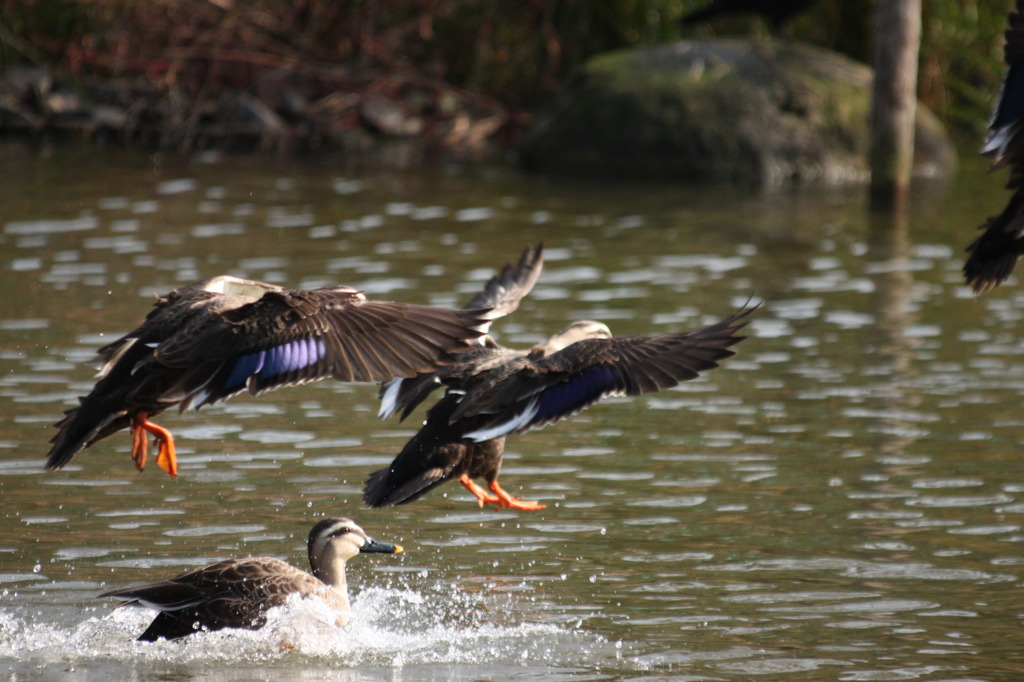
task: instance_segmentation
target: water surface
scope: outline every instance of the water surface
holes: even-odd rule
[[[801,189],[763,194],[730,188],[581,183],[524,177],[500,168],[437,167],[410,174],[250,157],[192,157],[66,149],[45,155],[9,150],[0,162],[3,187],[0,334],[0,657],[14,679],[311,679],[748,680],[1015,680],[1024,666],[1020,607],[1024,490],[1019,467],[1024,379],[1020,333],[1024,295],[1016,282],[978,299],[960,283],[961,252],[979,222],[1003,205],[1002,180],[969,165],[953,185],[921,187],[907,222],[895,228],[866,214],[861,190]],[[712,322],[754,297],[765,300],[736,356],[698,380],[648,397],[609,400],[555,426],[510,438],[501,480],[513,493],[548,504],[540,513],[479,510],[461,487],[451,484],[408,506],[368,511],[358,502],[363,477],[389,462],[423,417],[420,411],[404,424],[376,421],[375,387],[324,382],[158,419],[178,436],[180,478],[132,469],[126,433],[99,443],[59,473],[40,470],[54,420],[93,384],[86,362],[97,348],[140,323],[157,292],[223,272],[302,288],[344,282],[377,297],[443,306],[462,306],[497,267],[540,239],[547,245],[547,267],[533,296],[494,329],[506,345],[529,346],[578,318],[603,319],[620,335],[688,330]],[[309,604],[284,608],[264,631],[206,633],[181,643],[135,644],[150,615],[94,599],[105,589],[164,577],[229,555],[270,554],[303,566],[307,529],[326,513],[352,516],[378,539],[403,543],[405,555],[360,557],[349,566],[355,618],[343,631],[332,631]]]

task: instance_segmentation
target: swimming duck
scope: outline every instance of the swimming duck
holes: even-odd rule
[[[1016,11],[1009,14],[1009,27],[1005,32],[1004,60],[1007,66],[1001,90],[981,153],[994,159],[990,171],[1010,165],[1010,172],[1007,188],[1014,191],[1009,203],[999,215],[990,218],[977,229],[984,231],[966,249],[969,255],[963,269],[966,281],[977,294],[993,289],[1007,279],[1012,273],[1019,257],[1024,251],[1024,135],[1020,134],[1024,126],[1024,0],[1017,0]]]
[[[451,353],[468,348],[467,342],[483,334],[488,323],[487,310],[447,310],[409,304],[370,300],[352,287],[338,286],[307,290],[290,290],[271,284],[222,275],[177,289],[159,298],[141,326],[98,351],[99,381],[58,423],[46,464],[47,470],[64,467],[80,450],[124,428],[130,428],[133,444],[131,456],[140,471],[146,463],[148,434],[154,436],[159,448],[157,464],[172,477],[178,474],[173,437],[168,430],[149,421],[151,417],[173,406],[197,409],[247,390],[252,396],[280,387],[298,385],[330,377],[347,382],[381,381],[398,376],[412,377],[453,359]]]
[[[312,527],[308,539],[308,552],[311,574],[270,556],[226,560],[195,569],[170,579],[140,586],[104,592],[99,598],[111,597],[126,600],[118,606],[135,605],[157,610],[158,614],[138,640],[143,641],[181,638],[197,632],[229,628],[261,629],[266,623],[266,611],[283,604],[291,594],[299,593],[303,599],[318,599],[339,612],[336,621],[339,628],[347,623],[349,606],[345,571],[346,561],[361,553],[402,553],[402,546],[373,541],[353,520],[345,518],[325,518]]]
[[[457,361],[437,371],[435,382],[420,390],[403,392],[388,385],[382,392],[381,416],[401,412],[403,418],[438,385],[446,386],[445,396],[429,410],[423,426],[387,468],[371,473],[364,485],[364,502],[373,508],[411,502],[437,486],[455,478],[475,496],[480,507],[489,504],[517,510],[540,510],[546,505],[512,497],[498,482],[506,435],[544,426],[575,414],[606,397],[617,395],[637,395],[675,386],[682,381],[697,377],[700,371],[718,367],[717,361],[735,354],[728,348],[744,338],[734,334],[745,325],[752,308],[741,310],[715,324],[693,332],[641,337],[613,337],[607,325],[594,321],[574,322],[544,343],[525,351],[504,348],[492,340],[458,356]],[[489,493],[472,479],[483,478],[488,485]]]

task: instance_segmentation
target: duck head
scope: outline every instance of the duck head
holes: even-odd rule
[[[308,540],[308,552],[312,574],[327,584],[334,586],[343,586],[345,581],[345,562],[360,553],[401,553],[404,549],[399,545],[378,542],[369,537],[365,531],[349,518],[332,517],[321,520],[311,529]]]
[[[612,338],[612,334],[608,326],[600,322],[589,320],[575,321],[559,332],[549,338],[546,342],[534,346],[530,351],[530,358],[539,358],[548,356],[584,339],[601,338]]]

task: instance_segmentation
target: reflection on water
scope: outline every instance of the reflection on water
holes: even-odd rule
[[[185,160],[110,152],[64,150],[51,157],[0,160],[0,177],[10,197],[0,217],[4,302],[0,313],[0,657],[18,678],[149,679],[155,676],[231,680],[273,675],[285,679],[751,679],[1015,679],[1024,665],[1019,645],[1023,490],[1018,463],[1024,378],[1019,333],[1024,294],[1013,284],[977,300],[960,284],[960,257],[990,186],[968,168],[959,184],[922,193],[896,224],[868,216],[860,191],[816,190],[749,196],[727,189],[553,183],[500,170],[431,169],[412,175],[208,156]],[[577,318],[602,319],[621,335],[684,330],[714,321],[754,297],[766,299],[737,355],[698,381],[640,399],[609,400],[555,426],[509,438],[502,479],[514,492],[549,505],[539,513],[481,510],[455,485],[410,505],[376,511],[360,508],[364,476],[387,463],[415,431],[421,412],[404,424],[376,421],[375,387],[322,382],[161,419],[177,434],[182,475],[173,481],[153,467],[137,474],[128,457],[131,439],[119,433],[86,451],[61,473],[40,471],[53,421],[93,384],[86,362],[98,346],[138,324],[157,292],[222,272],[299,287],[349,283],[374,296],[436,305],[461,306],[498,266],[543,239],[548,263],[536,291],[495,329],[505,344],[528,347]],[[182,643],[134,644],[150,616],[94,599],[104,589],[151,580],[230,555],[271,555],[304,566],[304,538],[314,516],[351,515],[372,534],[401,542],[408,551],[392,564],[359,562],[350,569],[355,620],[341,633],[322,627],[323,615],[304,603],[286,606],[263,632],[211,632]]]

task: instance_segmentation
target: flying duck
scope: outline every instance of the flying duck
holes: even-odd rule
[[[1024,126],[1024,0],[1016,0],[1016,11],[1009,14],[1009,27],[1005,32],[1004,60],[1007,66],[1001,90],[981,153],[994,159],[990,170],[1010,166],[1007,188],[1013,190],[1012,198],[1001,213],[986,220],[978,229],[984,231],[967,248],[968,256],[963,269],[966,282],[978,294],[997,287],[1012,274],[1018,258],[1024,251],[1024,137],[1021,133]]]
[[[641,337],[613,337],[607,325],[593,321],[574,322],[546,342],[527,350],[505,349],[488,337],[488,342],[458,356],[457,361],[438,370],[431,381],[410,392],[396,389],[394,382],[382,389],[382,417],[400,412],[403,419],[438,385],[446,386],[445,396],[428,411],[423,427],[404,447],[389,467],[371,473],[364,485],[364,502],[374,508],[410,502],[443,483],[457,478],[476,498],[480,507],[489,504],[517,510],[540,510],[546,505],[512,497],[497,483],[506,436],[550,424],[575,414],[609,395],[637,395],[671,387],[697,376],[700,371],[717,367],[717,361],[734,354],[729,348],[743,338],[735,335],[744,325],[751,309],[744,309],[717,323],[694,332]],[[483,478],[488,485],[489,493],[472,479]]]
[[[226,560],[195,569],[170,579],[140,586],[104,592],[99,598],[111,597],[126,600],[118,606],[140,606],[160,611],[150,625],[137,639],[143,641],[181,638],[197,632],[231,628],[260,629],[265,625],[267,609],[284,604],[290,595],[297,593],[304,599],[318,599],[339,612],[336,621],[339,628],[347,624],[349,604],[345,571],[346,561],[361,553],[402,553],[402,546],[373,541],[353,520],[345,518],[325,518],[312,527],[308,539],[308,553],[311,573],[300,570],[281,560],[269,557],[254,557]]]
[[[383,381],[393,377],[412,377],[453,359],[452,353],[467,349],[468,343],[485,333],[489,320],[487,310],[447,310],[408,304],[370,300],[352,287],[339,286],[305,290],[290,290],[271,284],[223,275],[180,288],[160,297],[140,327],[100,349],[94,362],[99,368],[99,381],[57,424],[45,468],[63,468],[78,451],[124,428],[130,428],[133,444],[131,457],[140,471],[146,463],[148,434],[153,436],[158,446],[157,464],[172,477],[178,474],[173,437],[168,430],[149,421],[151,417],[173,406],[197,409],[246,391],[253,395],[281,387],[303,384],[330,377],[345,382]]]

